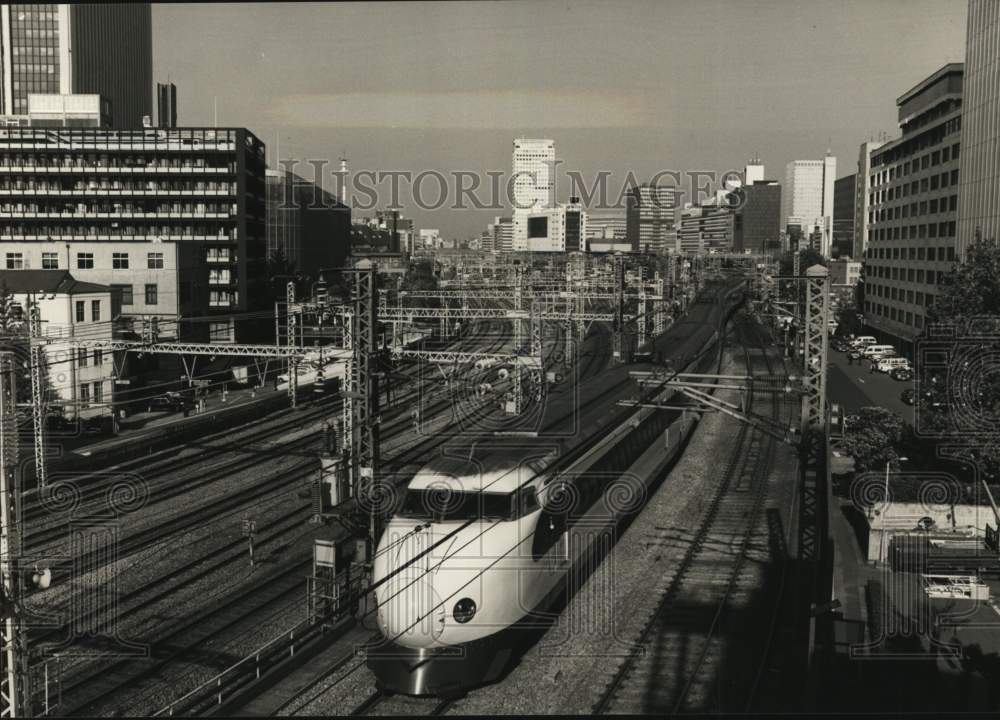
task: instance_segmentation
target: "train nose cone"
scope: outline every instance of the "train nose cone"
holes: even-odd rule
[[[434,586],[433,561],[429,554],[421,556],[431,538],[429,534],[413,536],[399,543],[397,547],[390,551],[393,557],[390,566],[397,570],[396,574],[388,580],[378,593],[379,621],[386,638],[402,645],[417,647],[433,644],[442,634],[446,621],[446,610],[440,596]]]

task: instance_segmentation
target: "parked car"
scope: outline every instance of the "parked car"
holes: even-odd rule
[[[908,405],[914,405],[915,401],[915,393],[913,388],[907,388],[901,393],[900,398],[902,402]]]
[[[183,409],[184,405],[184,399],[177,393],[167,393],[165,394],[151,398],[147,406],[147,412],[160,411],[165,411],[169,412]]]
[[[892,368],[889,372],[891,378],[898,381],[909,381],[913,379],[914,373],[911,367],[907,366]]]
[[[76,430],[77,426],[76,422],[67,418],[64,415],[50,414],[46,418],[46,426],[49,432],[64,432]]]
[[[884,357],[894,356],[896,354],[895,349],[893,346],[886,344],[873,344],[865,347],[862,352],[862,357],[872,360],[877,360]]]
[[[104,433],[106,429],[106,422],[104,418],[100,417],[91,417],[82,421],[81,428],[84,435],[99,435]]]
[[[883,354],[876,362],[876,370],[884,373],[888,373],[895,369],[909,368],[909,361],[905,358],[899,357],[892,355],[887,356]]]

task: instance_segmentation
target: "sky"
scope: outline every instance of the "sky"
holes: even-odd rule
[[[410,184],[402,182],[398,202],[417,227],[440,229],[445,237],[477,236],[501,209],[455,208],[454,173],[464,171],[483,179],[477,197],[490,200],[488,171],[509,175],[514,137],[553,138],[561,172],[574,171],[591,183],[600,171],[607,173],[611,201],[630,177],[646,182],[654,173],[740,170],[754,153],[764,162],[767,177],[783,181],[787,161],[822,157],[828,149],[837,157],[838,178],[856,171],[859,143],[871,138],[899,136],[894,99],[946,63],[964,61],[966,0],[581,0],[567,1],[498,2],[154,4],[154,77],[178,85],[178,120],[182,126],[246,126],[267,144],[269,165],[288,159],[326,161],[332,171],[346,155],[353,177],[364,171],[425,173],[419,186],[426,204],[434,204],[441,191],[431,172],[443,173],[450,183],[443,208],[416,208]],[[379,183],[376,203],[390,204],[390,180]],[[570,190],[563,174],[558,199],[566,200]],[[300,174],[312,178],[312,166],[298,165]],[[355,201],[368,202],[366,194],[351,192]]]

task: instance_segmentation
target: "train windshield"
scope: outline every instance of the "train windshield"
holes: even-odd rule
[[[512,495],[508,493],[468,492],[455,491],[447,488],[431,488],[427,489],[408,489],[399,512],[400,516],[441,522],[446,521],[461,521],[478,519],[499,520],[509,520],[512,515]]]

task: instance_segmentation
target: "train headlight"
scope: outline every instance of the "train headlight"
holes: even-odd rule
[[[477,609],[475,601],[470,598],[463,598],[456,603],[453,612],[454,619],[460,623],[467,623],[475,616]]]

